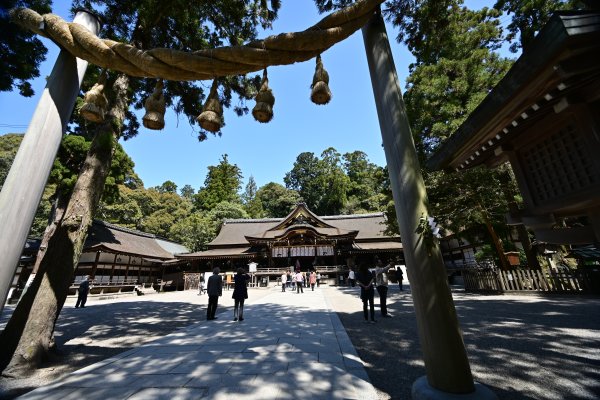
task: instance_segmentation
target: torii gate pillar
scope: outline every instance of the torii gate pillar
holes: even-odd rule
[[[61,50],[12,165],[0,194],[0,269],[0,311],[2,311],[26,240],[65,130],[74,106],[88,63],[73,56],[65,50]],[[85,11],[78,11],[73,22],[84,26],[94,34],[98,33],[100,24],[94,15]]]
[[[497,399],[494,393],[485,387],[473,381],[472,375],[449,286],[439,245],[429,249],[416,231],[421,217],[428,215],[428,203],[426,191],[403,100],[383,19],[379,11],[362,29],[379,121],[403,247],[417,321],[419,336],[425,363],[426,375],[415,382],[412,388],[412,399]]]

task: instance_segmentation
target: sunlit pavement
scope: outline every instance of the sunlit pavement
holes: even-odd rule
[[[51,385],[40,388],[20,397],[20,399],[195,399],[203,398],[218,399],[377,399],[377,394],[343,326],[320,289],[305,289],[303,294],[282,292],[276,287],[266,295],[246,306],[243,321],[234,322],[231,310],[218,312],[216,320],[199,322],[162,338],[92,365],[73,373]]]

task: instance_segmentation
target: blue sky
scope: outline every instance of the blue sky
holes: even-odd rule
[[[228,154],[229,162],[239,166],[244,176],[244,185],[252,175],[259,187],[270,182],[283,183],[284,174],[291,170],[297,155],[303,152],[312,152],[319,156],[327,147],[335,147],[341,154],[357,150],[365,152],[371,162],[381,166],[386,165],[362,36],[360,30],[322,54],[323,63],[330,76],[330,88],[334,96],[328,105],[318,106],[310,101],[310,87],[315,66],[314,60],[287,66],[269,67],[269,84],[275,95],[274,118],[268,125],[256,122],[250,114],[240,117],[225,109],[225,126],[220,137],[209,136],[208,140],[200,143],[197,138],[198,126],[191,126],[184,117],[177,118],[173,113],[167,113],[165,130],[154,131],[141,127],[136,137],[121,143],[135,163],[135,170],[147,187],[159,185],[167,180],[174,181],[180,188],[189,183],[196,191],[203,185],[209,166],[218,164],[223,154]],[[45,83],[43,78],[50,73],[58,52],[57,46],[46,40],[49,51],[47,60],[41,67],[41,78],[34,81],[35,97],[26,99],[15,93],[0,93],[0,134],[25,131]],[[312,25],[323,17],[317,13],[313,0],[284,1],[272,29],[259,36],[302,30]],[[405,47],[395,41],[397,31],[388,23],[387,28],[398,74],[403,89],[412,57]],[[55,1],[53,12],[70,21],[65,1]],[[488,1],[471,1],[479,7]],[[204,85],[208,88],[211,82],[205,81]],[[252,109],[254,100],[247,104]]]

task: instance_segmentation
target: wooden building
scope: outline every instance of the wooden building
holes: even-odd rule
[[[523,224],[534,232],[537,240],[541,242],[561,244],[584,244],[600,242],[600,12],[571,11],[555,14],[538,35],[528,50],[522,54],[506,75],[462,125],[427,162],[430,168],[460,171],[482,164],[491,168],[508,161],[513,168],[524,202],[523,208],[507,217],[509,224]]]
[[[208,271],[217,266],[223,271],[234,271],[239,267],[248,268],[248,264],[253,263],[257,265],[256,275],[274,279],[285,270],[299,266],[302,271],[315,270],[333,276],[340,276],[348,268],[362,262],[373,264],[375,257],[397,260],[398,264],[403,264],[402,247],[399,236],[385,236],[385,218],[383,213],[375,213],[354,215],[318,216],[308,209],[304,203],[300,203],[286,218],[248,219],[225,220],[217,237],[208,244],[208,250],[189,254],[178,254],[177,258],[192,263],[192,270],[201,271]]]

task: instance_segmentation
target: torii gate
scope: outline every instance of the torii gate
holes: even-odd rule
[[[484,386],[473,381],[471,371],[449,287],[439,246],[428,241],[421,228],[428,215],[427,196],[384,23],[379,7],[383,0],[360,0],[345,9],[331,14],[306,31],[275,36],[235,48],[220,48],[196,54],[194,62],[197,68],[179,68],[190,55],[180,52],[167,53],[156,50],[145,52],[111,41],[103,41],[95,36],[100,28],[94,16],[85,12],[78,12],[73,23],[68,25],[58,17],[50,15],[43,18],[30,10],[14,14],[19,23],[44,36],[50,36],[64,48],[60,55],[0,194],[0,273],[0,298],[3,306],[24,244],[42,194],[87,65],[87,61],[135,76],[190,80],[215,78],[214,72],[202,72],[202,63],[225,65],[220,56],[233,58],[238,65],[228,67],[222,75],[241,74],[262,69],[269,65],[283,65],[312,58],[362,27],[363,35],[398,221],[412,292],[427,375],[413,383],[412,399],[496,399],[496,395]],[[270,46],[283,46],[287,54],[293,53],[286,45],[295,41],[301,43],[303,51],[294,58],[267,54]],[[320,47],[311,46],[318,32],[326,34]],[[86,44],[103,53],[97,57],[84,48]],[[54,29],[44,29],[44,24],[52,24]],[[163,67],[170,60],[174,66]]]

